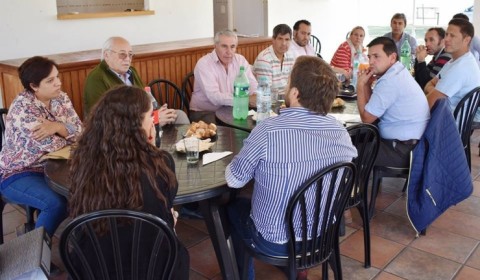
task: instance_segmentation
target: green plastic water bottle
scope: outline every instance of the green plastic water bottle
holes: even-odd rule
[[[407,39],[405,39],[401,47],[400,52],[400,61],[409,71],[411,68],[411,47]]]
[[[244,66],[241,66],[239,74],[236,77],[234,81],[233,104],[233,119],[246,119],[248,115],[249,95],[249,81],[246,75]]]

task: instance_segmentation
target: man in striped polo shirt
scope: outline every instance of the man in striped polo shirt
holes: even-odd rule
[[[415,79],[422,89],[423,89],[428,82],[437,75],[442,68],[451,58],[451,54],[445,52],[445,30],[440,27],[432,27],[425,33],[425,45],[420,45],[417,47],[417,51],[414,68]],[[428,54],[433,56],[430,62],[426,65],[425,59]]]
[[[305,181],[315,173],[329,165],[340,162],[349,161],[358,154],[346,129],[332,116],[328,114],[338,90],[336,76],[330,66],[318,57],[302,56],[297,59],[292,70],[285,98],[287,108],[281,109],[279,116],[266,119],[257,125],[245,141],[242,150],[233,159],[226,169],[226,181],[231,188],[241,188],[254,178],[253,199],[239,198],[230,205],[228,211],[230,223],[232,224],[232,235],[239,267],[242,265],[243,256],[242,245],[243,239],[251,240],[252,247],[268,255],[287,255],[287,236],[284,215],[289,200],[294,191]],[[249,276],[253,276],[253,262],[250,261]],[[300,228],[300,222],[296,221],[295,226]]]
[[[284,24],[279,24],[273,28],[272,45],[260,53],[255,60],[253,67],[253,71],[256,78],[259,82],[260,77],[266,77],[270,83],[272,91],[276,91],[280,95],[284,95],[288,79],[288,78],[294,63],[294,56],[288,51],[290,46],[292,35],[292,30],[288,25]]]

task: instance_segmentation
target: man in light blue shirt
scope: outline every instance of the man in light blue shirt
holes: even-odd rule
[[[396,167],[409,167],[410,152],[415,146],[418,140],[422,136],[430,116],[427,100],[422,90],[410,73],[398,60],[397,49],[393,40],[386,37],[378,37],[367,45],[370,68],[359,72],[357,84],[357,103],[362,122],[369,123],[378,122],[381,141],[380,149],[376,161],[376,165]],[[375,80],[376,82],[372,91],[372,85]]]
[[[452,59],[446,63],[438,75],[429,82],[425,87],[425,91],[430,107],[432,107],[436,100],[440,98],[448,98],[450,102],[450,106],[453,111],[461,99],[469,92],[476,87],[480,86],[480,70],[476,60],[470,51],[469,46],[474,35],[474,28],[472,24],[464,19],[454,18],[449,23],[446,34],[445,41],[445,51],[452,55]]]

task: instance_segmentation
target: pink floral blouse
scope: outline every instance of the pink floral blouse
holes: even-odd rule
[[[26,171],[32,171],[43,172],[43,162],[39,159],[47,153],[59,150],[68,144],[73,143],[81,132],[82,128],[82,124],[67,94],[63,92],[57,97],[52,99],[50,103],[50,109],[45,106],[45,104],[38,100],[32,92],[25,90],[18,95],[12,103],[6,118],[6,127],[4,144],[0,154],[0,171],[2,175],[2,180],[12,175]],[[39,141],[34,139],[32,130],[38,123],[37,118],[44,118],[50,121],[60,122],[64,124],[69,134],[66,138],[56,134]]]

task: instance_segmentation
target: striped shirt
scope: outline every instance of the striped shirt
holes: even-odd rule
[[[286,227],[284,223],[284,215],[289,200],[294,191],[307,179],[326,166],[343,161],[349,161],[358,154],[352,144],[348,133],[345,128],[330,115],[324,116],[319,115],[300,107],[282,109],[279,116],[265,120],[256,127],[244,142],[244,146],[238,155],[236,155],[226,170],[226,179],[229,186],[233,188],[241,188],[253,178],[255,182],[252,199],[252,206],[251,215],[257,229],[267,241],[279,244],[287,243]],[[301,228],[300,221],[296,220],[294,224],[297,229]]]
[[[360,47],[359,50],[355,50],[354,46],[349,39],[348,40],[342,43],[338,48],[334,54],[331,61],[330,65],[339,68],[343,69],[348,72],[346,73],[351,73],[353,68],[353,58],[355,54],[355,52],[359,51],[362,52],[363,47]]]
[[[436,76],[443,67],[451,58],[451,54],[445,52],[443,48],[439,53],[435,54],[431,61],[430,61],[427,66],[426,62],[419,62],[415,59],[414,71],[415,79],[422,89],[424,89],[425,85],[433,78]]]
[[[283,60],[283,64],[274,53],[273,46],[270,46],[259,54],[256,59],[253,66],[253,71],[257,79],[260,80],[260,77],[266,77],[270,83],[272,90],[277,90],[279,94],[283,94],[286,88],[288,82],[288,78],[291,71],[294,63],[294,59],[291,53],[287,51],[284,55]]]

